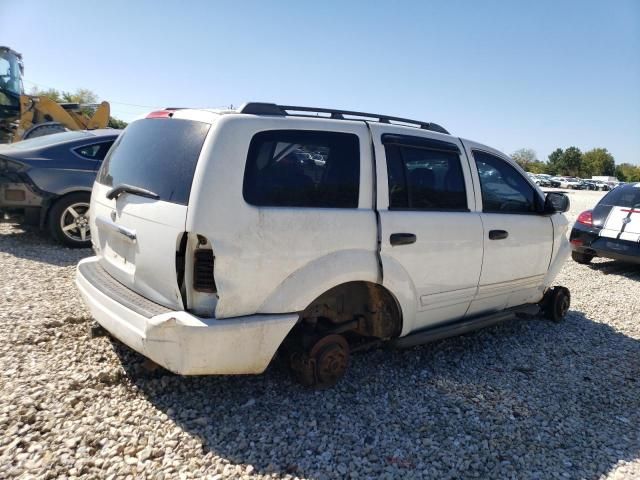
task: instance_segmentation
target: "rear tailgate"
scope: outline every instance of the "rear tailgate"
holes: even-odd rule
[[[175,309],[183,309],[176,271],[176,255],[185,227],[189,197],[195,169],[201,150],[210,127],[209,123],[168,117],[139,120],[132,123],[117,140],[105,160],[94,185],[91,201],[91,223],[92,237],[100,263],[111,276],[132,290],[162,305]],[[124,186],[124,191],[114,198],[109,195],[115,188]],[[137,189],[147,190],[151,195],[135,193]]]

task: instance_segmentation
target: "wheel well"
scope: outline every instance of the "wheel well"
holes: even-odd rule
[[[353,281],[336,286],[316,298],[300,315],[300,321],[305,326],[331,330],[344,325],[345,330],[362,336],[384,339],[398,336],[402,330],[402,316],[399,304],[394,296],[387,288],[375,283],[363,281]]]
[[[69,196],[75,194],[84,194],[91,195],[91,190],[75,190],[67,192],[63,195],[51,197],[41,208],[40,227],[43,228],[48,224],[49,213],[55,204]]]

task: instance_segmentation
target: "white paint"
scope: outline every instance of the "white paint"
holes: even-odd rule
[[[77,284],[94,317],[121,341],[174,372],[186,374],[229,373],[259,373],[264,369],[304,308],[320,295],[339,284],[351,281],[382,282],[394,295],[403,313],[403,336],[421,328],[483,312],[539,301],[569,253],[566,218],[561,213],[552,216],[483,213],[479,177],[470,151],[476,147],[494,154],[513,165],[542,198],[543,193],[508,157],[486,146],[426,130],[395,125],[371,124],[371,133],[364,122],[310,118],[242,115],[225,112],[178,110],[173,116],[212,123],[195,171],[188,207],[126,194],[111,202],[104,197],[109,188],[95,183],[91,205],[92,236],[98,256],[82,262],[99,261],[110,275],[134,291],[175,311],[148,320],[101,293],[78,272]],[[357,209],[259,208],[246,203],[241,193],[250,138],[257,132],[277,129],[295,129],[353,133],[360,140],[360,191]],[[458,144],[467,193],[469,212],[389,211],[386,159],[380,137],[385,132],[439,139]],[[206,236],[214,253],[217,297],[198,294],[191,289],[192,262],[186,264],[186,299],[201,315],[215,313],[215,317],[203,318],[184,311],[176,279],[175,258],[180,235],[186,231],[192,236],[187,252],[193,251],[195,234]],[[418,240],[412,245],[390,246],[391,233],[414,233]],[[380,272],[377,254],[377,224],[373,198],[375,177],[381,234],[380,256],[383,268]],[[488,240],[488,232],[496,228],[510,232],[506,240]],[[372,134],[377,168],[373,175]]]

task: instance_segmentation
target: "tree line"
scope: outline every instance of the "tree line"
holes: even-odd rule
[[[538,173],[585,178],[590,178],[594,176],[615,176],[619,181],[634,182],[640,181],[640,166],[627,163],[616,164],[613,155],[605,148],[597,148],[584,152],[574,146],[564,149],[558,148],[549,155],[547,162],[539,160],[534,150],[527,148],[519,149],[510,156],[525,170],[532,173]]]

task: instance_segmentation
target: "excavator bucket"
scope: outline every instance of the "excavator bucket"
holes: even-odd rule
[[[110,114],[110,106],[108,102],[103,101],[96,109],[94,113],[90,119],[89,123],[86,128],[91,129],[106,128],[109,122]]]

